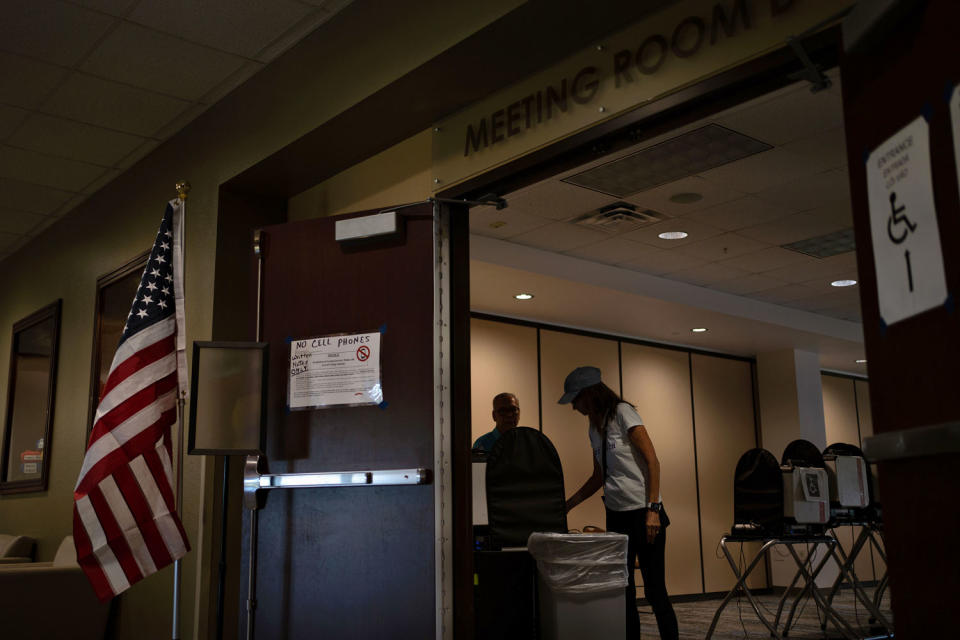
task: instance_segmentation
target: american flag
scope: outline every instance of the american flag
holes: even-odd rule
[[[176,422],[179,389],[186,390],[182,301],[182,226],[183,200],[172,200],[167,207],[103,389],[75,491],[73,528],[78,560],[102,602],[110,599],[135,583],[183,556],[190,547],[176,510],[171,452],[171,426]]]

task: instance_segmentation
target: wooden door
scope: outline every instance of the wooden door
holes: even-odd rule
[[[446,218],[432,202],[397,208],[398,232],[376,239],[337,243],[335,222],[376,212],[275,225],[262,229],[261,339],[270,344],[268,417],[266,455],[269,474],[420,468],[431,469],[432,481],[423,485],[272,489],[259,515],[255,634],[257,638],[417,639],[449,636],[450,560],[449,402],[441,402],[449,393],[449,355],[440,348],[451,308],[442,285],[445,268]],[[290,374],[290,341],[334,334],[358,334],[379,331],[383,403],[378,406],[340,406],[303,410],[287,409],[287,385]],[[244,532],[244,549],[249,543],[249,531]]]
[[[955,636],[955,611],[949,600],[960,588],[960,549],[955,541],[960,522],[956,502],[960,487],[957,473],[960,457],[955,425],[960,418],[957,383],[960,378],[960,320],[955,305],[960,289],[960,197],[954,141],[960,121],[955,112],[960,65],[956,50],[956,26],[960,18],[960,4],[952,0],[921,2],[860,3],[844,25],[845,55],[841,65],[846,133],[866,351],[870,377],[870,398],[875,436],[864,441],[866,455],[878,460],[893,612],[898,640]],[[916,306],[922,312],[904,317],[885,312],[899,287],[902,302],[931,282],[943,283],[933,304]],[[917,270],[917,260],[936,253],[936,269]],[[889,208],[871,207],[871,193],[888,199]],[[872,183],[887,191],[868,188],[871,172],[887,180]],[[940,236],[926,235],[928,243],[919,240],[935,228]],[[932,192],[932,200],[917,196]]]

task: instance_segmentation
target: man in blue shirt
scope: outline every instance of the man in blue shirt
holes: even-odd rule
[[[480,450],[489,453],[501,435],[518,425],[520,410],[516,396],[511,393],[500,393],[493,398],[493,409],[492,416],[495,423],[494,429],[478,438],[473,445],[474,450]]]

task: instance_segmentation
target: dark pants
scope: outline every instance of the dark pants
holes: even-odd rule
[[[678,636],[678,625],[676,616],[668,597],[665,582],[665,533],[669,520],[663,512],[661,516],[662,528],[652,544],[647,542],[646,527],[646,509],[621,512],[606,509],[607,530],[628,535],[628,580],[626,610],[627,639],[632,640],[640,639],[640,626],[636,603],[636,592],[634,576],[635,561],[639,564],[644,584],[645,597],[652,607],[656,618],[661,640],[676,640]]]

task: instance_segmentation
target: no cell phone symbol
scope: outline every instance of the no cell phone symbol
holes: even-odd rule
[[[356,356],[359,361],[366,361],[370,356],[370,348],[366,346],[362,346],[357,349]]]
[[[905,213],[906,207],[903,205],[897,205],[897,196],[896,192],[890,192],[891,215],[888,219],[887,228],[889,238],[893,243],[898,245],[902,243],[906,240],[910,233],[916,231],[917,225],[910,220]],[[904,254],[906,266],[909,289],[911,292],[914,290],[909,250],[905,250]]]

